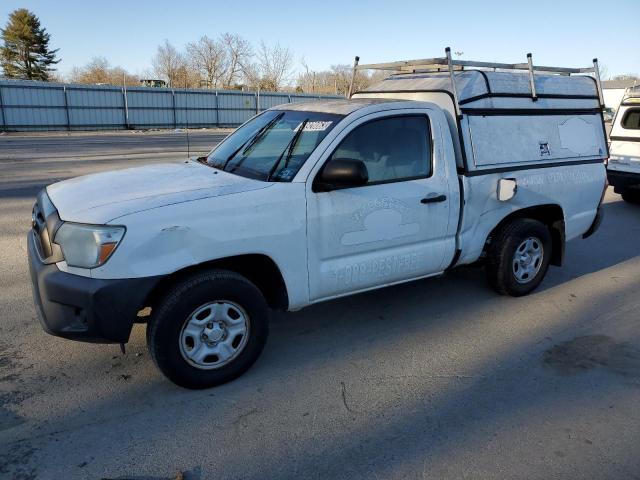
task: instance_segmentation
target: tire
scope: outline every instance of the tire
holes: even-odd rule
[[[487,251],[486,268],[487,279],[490,286],[499,294],[518,297],[526,295],[535,289],[542,281],[548,269],[551,256],[552,243],[550,231],[544,224],[536,220],[523,218],[516,219],[502,227],[492,238]]]
[[[625,190],[621,195],[624,201],[629,203],[636,204],[640,204],[640,191],[629,190]]]
[[[146,336],[149,352],[156,365],[167,378],[179,386],[191,389],[204,389],[234,380],[251,367],[263,350],[268,335],[269,309],[262,292],[244,277],[233,272],[222,270],[211,270],[192,275],[172,286],[154,310],[148,323]]]

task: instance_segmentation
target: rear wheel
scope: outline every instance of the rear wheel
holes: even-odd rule
[[[640,204],[640,190],[625,190],[621,195],[624,201],[629,203],[636,204]]]
[[[245,278],[233,272],[218,270],[197,273],[173,286],[152,313],[147,329],[147,343],[152,358],[164,375],[180,386],[194,389],[207,388],[233,380],[246,371],[257,359],[265,344],[268,333],[269,310],[266,301],[259,289]]]
[[[516,219],[501,228],[492,238],[487,252],[486,271],[488,282],[494,290],[503,295],[522,296],[531,292],[541,283],[548,269],[552,246],[551,236],[547,227],[539,221],[531,219]]]

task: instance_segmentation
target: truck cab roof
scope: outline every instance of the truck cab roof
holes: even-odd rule
[[[416,103],[405,100],[378,98],[353,98],[351,99],[339,99],[317,100],[308,102],[287,104],[273,107],[269,110],[277,110],[326,113],[346,116],[352,113],[365,108],[383,104],[388,107],[398,107],[407,106],[407,104],[413,105]]]

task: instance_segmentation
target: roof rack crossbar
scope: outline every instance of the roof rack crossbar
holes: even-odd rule
[[[446,66],[450,65],[446,56],[427,59],[422,59],[370,64],[363,64],[355,66],[357,70],[365,70],[369,69],[374,70],[404,71],[414,69],[434,69],[440,66]],[[471,67],[495,69],[506,70],[529,70],[529,63],[511,63],[485,62],[465,60],[453,60],[452,58],[451,63],[454,67]],[[594,73],[594,67],[578,68],[532,65],[534,72],[541,72],[567,74]]]
[[[440,57],[442,58],[419,59],[415,60],[401,61],[383,63],[358,65],[359,70],[369,69],[384,70],[393,70],[404,67],[420,66],[443,65],[447,65],[447,57]]]
[[[454,81],[454,73],[462,71],[469,67],[474,67],[482,69],[505,70],[520,70],[528,72],[532,98],[535,102],[538,98],[536,90],[534,76],[536,72],[562,75],[581,74],[593,74],[596,81],[600,105],[604,107],[602,88],[597,59],[593,59],[592,67],[575,68],[534,65],[531,53],[527,53],[527,62],[521,63],[506,63],[484,62],[465,60],[452,60],[451,51],[448,46],[445,50],[445,57],[441,57],[371,64],[359,64],[359,57],[355,57],[348,97],[352,94],[356,74],[358,70],[380,70],[393,72],[397,74],[426,73],[449,72],[455,103],[456,113],[460,115],[456,85]]]

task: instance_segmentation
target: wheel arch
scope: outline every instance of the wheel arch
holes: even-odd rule
[[[246,254],[212,260],[183,268],[165,276],[147,296],[144,306],[153,308],[164,295],[167,290],[177,282],[191,275],[205,270],[218,269],[231,271],[242,275],[254,284],[261,291],[270,307],[274,309],[287,310],[289,303],[288,294],[284,278],[278,266],[269,256],[262,254]]]
[[[485,240],[485,249],[496,232],[515,219],[524,218],[528,218],[540,221],[548,227],[552,238],[552,252],[550,262],[552,265],[561,266],[564,257],[565,243],[565,228],[564,213],[562,207],[557,204],[544,204],[515,210],[507,215],[494,227]]]

